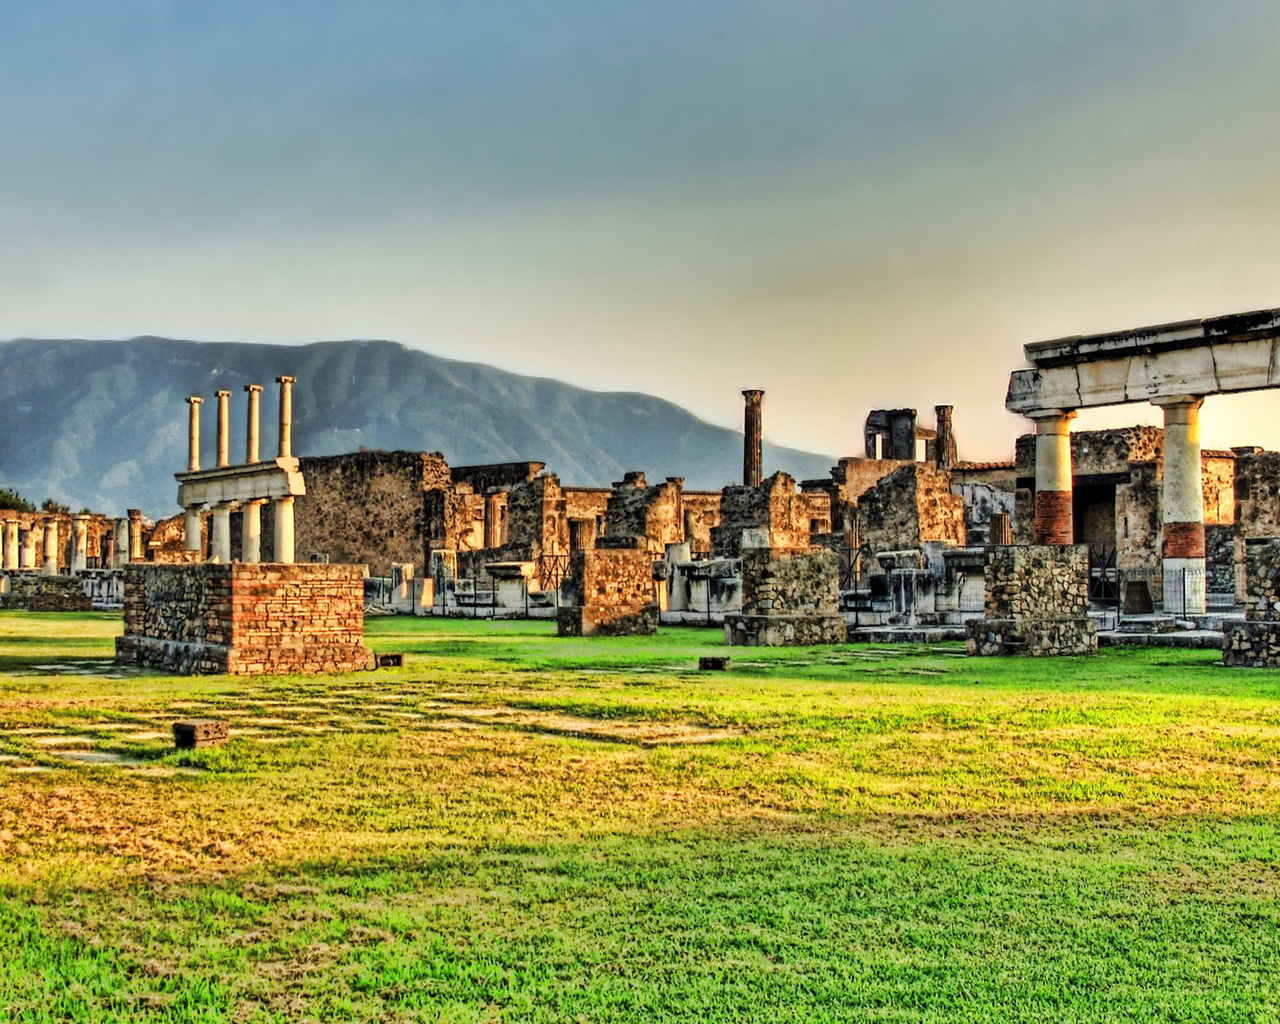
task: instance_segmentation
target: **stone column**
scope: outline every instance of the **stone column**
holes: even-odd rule
[[[16,570],[19,566],[19,521],[15,518],[4,519],[4,538],[3,565],[6,570]]]
[[[281,376],[276,378],[276,382],[280,385],[279,424],[279,439],[278,456],[282,458],[291,457],[292,403],[292,386],[296,378],[289,376]],[[293,509],[290,505],[290,516]],[[290,537],[293,530],[290,526]],[[287,561],[292,561],[291,556]]]
[[[244,386],[247,397],[246,442],[246,463],[252,464],[260,461],[260,403],[262,387],[256,384],[249,384]]]
[[[210,561],[221,563],[229,563],[231,559],[230,504],[226,502],[219,502],[213,506],[211,516],[211,546]]]
[[[957,452],[953,432],[953,407],[949,405],[935,405],[936,433],[934,449],[934,463],[940,471],[949,472],[955,463]]]
[[[203,545],[201,515],[202,506],[198,505],[185,506],[184,533],[185,549],[189,551],[201,552],[203,558]]]
[[[264,498],[243,502],[241,509],[242,515],[242,561],[248,563],[257,563],[261,561],[261,507],[265,502]]]
[[[1206,609],[1204,512],[1199,417],[1203,397],[1179,396],[1175,398],[1157,400],[1153,403],[1162,407],[1164,415],[1163,466],[1163,532],[1162,557],[1165,612],[1174,611],[1203,615]]]
[[[23,528],[17,568],[24,569],[32,569],[36,567],[36,556],[34,523],[27,523]]]
[[[140,510],[136,509],[127,509],[129,524],[129,535],[128,562],[140,562],[145,560],[142,537],[142,515]]]
[[[111,568],[120,568],[132,560],[132,543],[130,533],[130,520],[126,518],[118,518],[113,521],[113,538]]]
[[[274,516],[274,548],[276,561],[283,563],[294,563],[294,499],[291,495],[275,499]]]
[[[761,401],[764,391],[752,389],[742,391],[745,400],[744,421],[744,444],[743,485],[751,487],[759,487],[762,481],[762,422]]]
[[[1053,410],[1031,416],[1036,424],[1036,489],[1034,511],[1034,538],[1037,545],[1068,545],[1074,542],[1072,505],[1073,493],[1073,475],[1071,451],[1070,422],[1076,415],[1075,411]]]
[[[51,517],[45,520],[42,575],[58,575],[59,532],[57,521]]]
[[[484,534],[484,545],[486,549],[494,549],[502,546],[501,493],[486,494],[485,501]]]
[[[189,420],[189,449],[188,472],[196,472],[200,470],[200,412],[199,407],[204,400],[198,396],[189,396],[186,400],[190,407]]]
[[[216,466],[222,468],[230,465],[229,446],[229,423],[230,411],[229,407],[230,391],[223,389],[216,392],[218,402],[217,410]]]
[[[87,566],[87,530],[89,517],[85,515],[74,515],[72,519],[72,541],[73,545],[70,572],[74,574],[85,572]]]

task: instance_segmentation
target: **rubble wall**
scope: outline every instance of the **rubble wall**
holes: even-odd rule
[[[372,668],[373,654],[363,643],[363,575],[362,566],[264,563],[199,564],[195,565],[131,565],[125,568],[124,635],[115,642],[118,662],[183,674],[225,673],[236,674],[318,673]]]
[[[565,636],[650,634],[657,630],[658,616],[653,576],[655,560],[644,547],[600,548],[572,552],[571,575],[575,601],[574,607],[561,607],[557,619],[559,635]]]
[[[84,584],[78,576],[47,576],[26,572],[8,573],[8,593],[0,596],[0,608],[8,610],[22,610],[34,612],[88,611],[92,609],[92,599],[86,592]]]

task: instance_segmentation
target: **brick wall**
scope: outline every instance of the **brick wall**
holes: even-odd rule
[[[117,659],[123,663],[185,674],[208,673],[311,673],[372,668],[372,654],[363,643],[363,575],[361,566],[264,563],[203,564],[191,565],[131,565],[125,568],[124,635],[117,640]]]

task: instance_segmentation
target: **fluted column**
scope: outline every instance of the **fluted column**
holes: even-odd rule
[[[59,533],[57,521],[51,517],[45,520],[42,575],[54,575],[58,574]]]
[[[246,431],[246,462],[252,464],[260,461],[260,402],[262,390],[261,385],[253,384],[243,386],[247,396]]]
[[[200,470],[200,409],[203,399],[198,396],[189,396],[186,400],[190,407],[189,418],[189,449],[188,472],[196,472]]]
[[[274,508],[274,543],[275,561],[283,563],[293,563],[295,558],[294,549],[294,499],[291,495],[275,499]]]
[[[1206,607],[1205,578],[1205,538],[1202,469],[1199,424],[1199,412],[1204,398],[1197,396],[1180,396],[1153,402],[1162,407],[1164,415],[1163,465],[1163,528],[1162,561],[1165,610],[1204,615]]]
[[[764,391],[755,389],[742,391],[745,400],[744,417],[744,447],[743,480],[744,486],[755,487],[760,486],[762,479],[762,418],[761,401]]]
[[[1072,505],[1073,495],[1073,473],[1071,451],[1070,424],[1076,415],[1075,411],[1056,410],[1033,416],[1036,426],[1036,487],[1034,513],[1034,543],[1045,545],[1070,545],[1074,540]]]
[[[216,467],[221,468],[230,466],[229,428],[230,412],[229,403],[231,391],[222,389],[216,392],[217,402],[217,431],[216,454]]]

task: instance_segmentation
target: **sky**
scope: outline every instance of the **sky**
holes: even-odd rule
[[[586,0],[218,0],[44,0],[0,9],[0,337],[168,337],[281,342],[384,337],[440,354],[601,389],[658,393],[717,423],[741,426],[742,388],[765,388],[765,436],[773,442],[836,455],[858,454],[869,408],[917,406],[930,426],[934,404],[953,404],[962,458],[1005,458],[1029,424],[1002,409],[1006,385],[1026,342],[1280,305],[1280,4],[1268,0],[654,0],[629,5]],[[1280,448],[1279,395],[1210,398],[1201,419],[1206,446],[1254,443]],[[1157,420],[1148,406],[1081,414],[1077,428]]]

